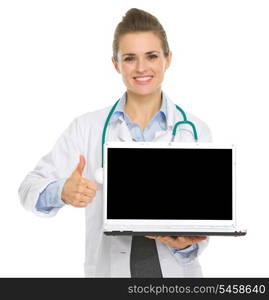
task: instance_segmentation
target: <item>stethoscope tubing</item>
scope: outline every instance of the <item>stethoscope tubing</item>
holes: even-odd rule
[[[187,120],[186,114],[185,114],[184,110],[177,105],[175,105],[182,115],[183,119],[183,121],[180,121],[175,124],[174,125],[172,131],[172,141],[174,141],[174,137],[175,138],[178,126],[185,124],[187,124],[191,126],[193,131],[194,139],[197,143],[198,139],[198,136],[196,128],[193,122]],[[106,136],[107,128],[111,117],[120,99],[116,101],[116,102],[111,109],[109,113],[105,122],[102,134],[102,159],[101,166],[103,169],[104,159],[104,148]]]

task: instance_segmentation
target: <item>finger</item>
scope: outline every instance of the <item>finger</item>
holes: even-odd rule
[[[184,237],[186,242],[191,243],[189,244],[194,244],[199,242],[205,239],[206,239],[206,237],[198,236],[187,236],[189,237]]]
[[[76,202],[78,203],[74,203],[73,206],[79,208],[85,208],[88,204],[89,203],[81,202]]]
[[[86,161],[84,156],[82,155],[80,155],[79,162],[76,169],[75,168],[75,173],[80,174],[78,175],[82,176],[83,171],[86,164]]]
[[[144,236],[147,238],[152,239],[156,239],[156,236]]]
[[[87,186],[85,187],[88,194],[89,192],[90,196],[91,194],[93,198],[96,194],[98,192],[96,191],[98,190],[90,188]]]
[[[81,186],[81,184],[78,188],[78,193],[80,193],[82,195],[89,197],[94,197],[96,195],[96,191],[95,191],[84,186]]]
[[[73,204],[74,206],[81,207],[85,207],[90,203],[91,203],[93,199],[94,198],[83,196],[82,195],[79,201],[74,201]]]
[[[87,203],[83,201],[74,201],[70,202],[71,205],[75,207],[84,207],[89,203]]]
[[[166,242],[174,242],[175,239],[173,237],[167,236],[159,236],[159,238],[157,238],[161,241]]]
[[[203,236],[196,236],[198,237],[193,237],[193,241],[197,243],[198,242],[205,240],[207,237]]]
[[[169,245],[176,248],[182,243],[186,243],[185,242],[182,238],[183,237],[181,237],[165,236],[160,239],[160,241]]]
[[[91,201],[93,197],[89,197],[84,195],[85,194],[80,193],[76,193],[71,201],[71,204],[75,204],[81,202],[81,201],[83,202],[87,202]]]
[[[94,199],[91,197],[87,197],[89,196],[82,195],[80,202],[83,202],[88,204],[89,203]]]
[[[72,198],[71,201],[72,205],[73,204],[80,202],[82,197],[82,194],[78,192],[76,192]]]
[[[96,191],[100,188],[99,187],[94,181],[89,180],[85,178],[82,178],[81,181],[81,183],[85,186],[90,189],[92,189]]]

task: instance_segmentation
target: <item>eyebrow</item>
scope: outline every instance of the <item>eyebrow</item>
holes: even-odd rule
[[[127,56],[134,56],[137,54],[131,53],[126,53],[122,55],[122,57]],[[150,51],[145,53],[147,55],[149,55],[155,53],[161,53],[158,51]]]

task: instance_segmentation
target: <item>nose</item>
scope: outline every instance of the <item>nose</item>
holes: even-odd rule
[[[147,63],[145,59],[144,58],[141,58],[137,59],[136,67],[136,71],[139,73],[144,73],[147,69]]]

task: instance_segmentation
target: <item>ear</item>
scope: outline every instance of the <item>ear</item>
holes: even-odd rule
[[[169,67],[171,63],[172,57],[172,53],[170,50],[169,53],[167,57],[166,58],[166,65],[165,69],[166,71]]]
[[[112,62],[117,72],[120,73],[120,71],[118,63],[115,59],[116,58],[112,57]]]

